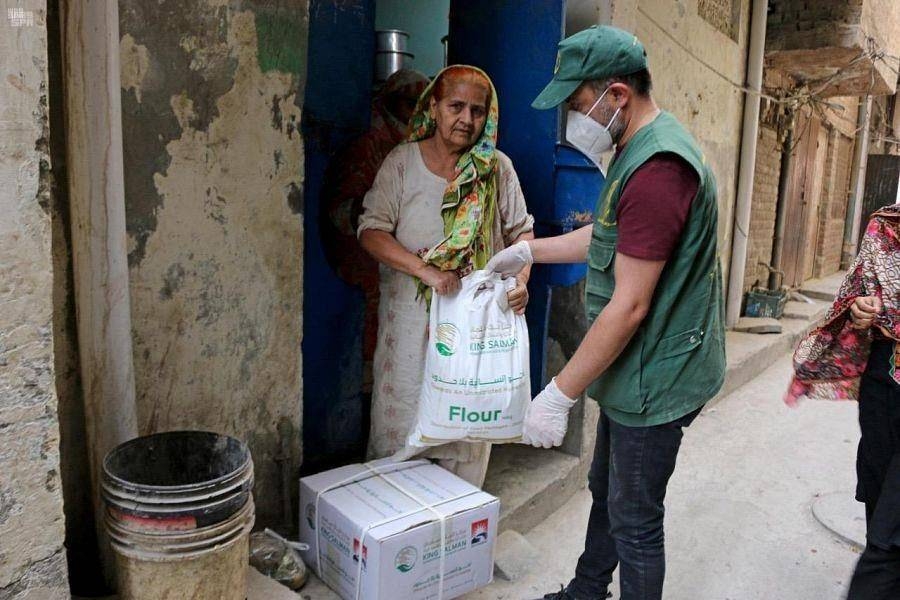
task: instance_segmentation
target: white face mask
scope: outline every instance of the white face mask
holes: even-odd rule
[[[610,127],[618,115],[621,109],[617,109],[610,121],[605,127],[589,116],[609,90],[607,88],[586,114],[572,110],[568,111],[566,130],[566,139],[569,143],[588,157],[603,172],[602,155],[613,148],[613,142],[610,132]]]

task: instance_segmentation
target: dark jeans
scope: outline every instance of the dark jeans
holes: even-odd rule
[[[674,469],[684,430],[701,410],[697,409],[688,415],[666,424],[648,427],[628,427],[617,423],[600,414],[594,456],[589,477],[589,486],[593,499],[585,543],[585,549],[578,562],[575,576],[566,589],[568,596],[578,600],[592,600],[605,598],[616,566],[620,568],[620,599],[625,600],[658,600],[662,598],[665,563],[663,525],[666,488]]]
[[[867,546],[859,560],[849,590],[848,600],[894,600],[900,598],[900,387],[892,378],[890,372],[893,359],[893,343],[877,340],[872,346],[869,362],[860,383],[859,416],[861,435],[857,458],[857,499],[865,504],[867,521]]]
[[[900,598],[900,549],[895,547],[887,550],[869,543],[858,561],[850,586],[847,600],[895,600]]]

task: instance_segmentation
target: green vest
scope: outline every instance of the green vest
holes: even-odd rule
[[[670,113],[662,112],[652,123],[638,130],[609,168],[605,186],[598,202],[589,253],[585,303],[589,321],[593,322],[610,300],[615,289],[614,262],[618,237],[616,210],[621,193],[633,173],[653,156],[662,153],[676,153],[696,170],[700,182],[681,239],[661,274],[648,314],[620,356],[588,389],[588,395],[594,398],[610,418],[627,426],[652,426],[675,420],[701,406],[716,394],[723,384],[725,371],[725,342],[721,271],[717,250],[717,196],[715,179],[694,139]]]

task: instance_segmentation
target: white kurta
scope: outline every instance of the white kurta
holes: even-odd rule
[[[379,330],[374,362],[374,382],[368,455],[369,460],[396,454],[405,448],[406,438],[417,416],[428,337],[428,316],[424,300],[416,300],[416,286],[414,278],[381,264],[380,283]],[[447,181],[427,169],[417,143],[399,145],[386,157],[363,204],[364,210],[359,222],[359,232],[369,229],[390,232],[405,249],[421,256],[444,237],[440,208]],[[528,213],[517,176],[508,157],[499,152],[498,217],[494,221],[494,252],[506,247],[520,235],[533,229],[533,218]],[[486,443],[466,443],[460,442],[427,449],[422,455],[439,459],[442,465],[478,486],[482,485],[491,446]],[[412,456],[413,450],[405,449],[406,456]]]

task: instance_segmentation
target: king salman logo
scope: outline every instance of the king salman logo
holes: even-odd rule
[[[451,323],[444,322],[437,325],[436,338],[436,349],[440,355],[447,357],[452,356],[456,351],[460,336],[459,329]]]

